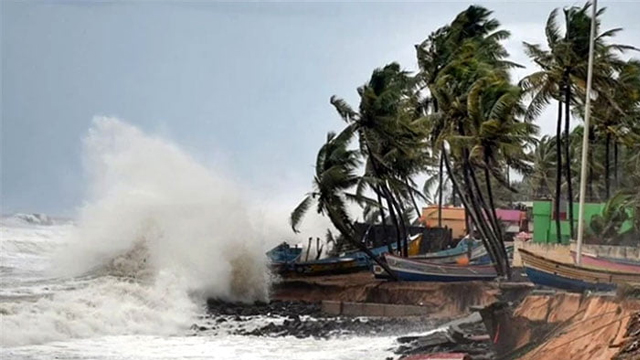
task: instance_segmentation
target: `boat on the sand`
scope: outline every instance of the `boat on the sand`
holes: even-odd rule
[[[266,254],[270,261],[270,265],[273,271],[281,273],[285,271],[294,263],[300,258],[302,252],[302,248],[297,246],[293,246],[293,247],[286,242],[283,242],[267,252]]]
[[[313,276],[318,275],[333,275],[349,273],[362,270],[358,263],[357,259],[350,257],[340,257],[338,258],[327,258],[313,261],[299,262],[292,264],[292,271],[299,275]]]
[[[468,258],[473,256],[472,254],[474,250],[477,250],[482,247],[482,242],[475,240],[467,240],[463,239],[453,248],[425,254],[413,256],[412,259],[426,260],[432,263],[440,263],[444,264],[451,263],[455,263],[464,258]]]
[[[523,249],[519,249],[525,271],[529,279],[535,284],[557,288],[570,291],[582,292],[586,290],[599,291],[609,291],[614,290],[619,284],[627,284],[633,286],[640,286],[640,272],[622,272],[590,268],[560,262],[552,260]]]
[[[590,267],[598,269],[608,270],[622,272],[635,272],[640,273],[640,262],[633,262],[632,260],[624,259],[618,259],[607,257],[603,257],[591,254],[586,253],[582,253],[582,262],[586,267]],[[570,251],[575,263],[577,255],[575,251]]]
[[[448,265],[428,262],[394,256],[389,254],[385,254],[385,260],[391,271],[393,271],[399,280],[406,281],[446,282],[474,281],[481,280],[494,280],[497,276],[495,269],[492,265],[469,265],[465,266],[457,265]]]

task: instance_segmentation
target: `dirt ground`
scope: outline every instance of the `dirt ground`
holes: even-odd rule
[[[449,318],[469,314],[469,307],[473,305],[486,305],[496,300],[499,293],[498,284],[486,282],[452,283],[402,282],[390,282],[376,279],[368,272],[343,275],[285,279],[275,285],[272,294],[272,299],[284,301],[296,301],[317,302],[325,300],[413,305],[426,306],[431,316]]]
[[[541,338],[525,340],[531,343],[540,343],[519,359],[534,360],[578,359],[607,360],[614,358],[620,351],[621,346],[625,343],[625,338],[630,321],[640,308],[640,301],[620,301],[613,297],[593,296],[589,297],[579,294],[558,293],[552,296],[529,295],[516,310],[514,315],[525,317],[532,321],[543,321],[555,325]]]

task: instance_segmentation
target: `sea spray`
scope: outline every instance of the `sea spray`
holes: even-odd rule
[[[37,344],[57,340],[98,336],[135,334],[160,335],[184,333],[203,310],[204,299],[210,297],[226,300],[248,302],[267,299],[269,287],[263,236],[254,230],[247,199],[243,199],[238,186],[223,176],[201,165],[171,142],[159,137],[147,135],[135,127],[113,118],[96,118],[84,142],[84,160],[89,191],[75,223],[53,257],[53,265],[42,281],[62,290],[51,292],[32,301],[11,300],[0,303],[0,344],[7,346]]]
[[[198,163],[174,144],[162,138],[147,135],[135,127],[113,118],[97,118],[84,142],[85,152],[85,166],[90,185],[87,201],[80,211],[77,230],[72,236],[69,248],[61,252],[58,270],[78,274],[101,265],[113,264],[113,259],[124,256],[139,248],[141,252],[130,267],[136,273],[120,274],[136,277],[141,270],[154,274],[161,270],[170,271],[185,278],[189,289],[207,296],[244,301],[265,300],[267,295],[266,267],[262,237],[252,229],[249,210],[237,187],[230,181]]]

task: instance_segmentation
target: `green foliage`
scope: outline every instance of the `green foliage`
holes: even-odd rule
[[[317,212],[330,218],[340,236],[327,235],[327,242],[354,241],[353,221],[346,204],[353,203],[362,206],[364,222],[392,224],[399,239],[407,239],[406,226],[420,216],[419,201],[438,202],[448,200],[464,203],[501,273],[508,276],[509,270],[502,242],[502,232],[492,212],[494,207],[507,206],[516,200],[557,199],[564,190],[575,200],[570,180],[579,175],[582,127],[560,132],[563,105],[566,118],[572,112],[579,117],[583,113],[590,28],[589,4],[552,10],[544,28],[546,45],[524,43],[525,52],[539,68],[514,85],[509,71],[518,65],[510,61],[502,42],[510,35],[492,15],[492,11],[480,6],[471,6],[456,16],[452,22],[436,30],[415,47],[419,72],[411,75],[395,62],[374,70],[369,80],[357,90],[360,102],[356,108],[334,95],[330,101],[347,126],[338,134],[330,133],[317,156],[313,188],[291,214],[291,226],[296,231],[304,215],[315,203]],[[640,214],[640,79],[640,63],[636,60],[621,61],[619,54],[634,47],[609,42],[621,29],[599,32],[602,9],[597,14],[597,35],[594,68],[592,150],[589,156],[589,191],[593,199],[607,199],[615,192],[602,216],[594,221],[593,229],[600,237],[612,238],[629,214]],[[559,102],[557,135],[538,137],[538,127],[533,122],[551,102]],[[427,180],[421,190],[413,179],[425,175]],[[512,181],[508,175],[513,172],[520,174],[522,181]],[[635,225],[640,231],[640,220],[634,216]]]

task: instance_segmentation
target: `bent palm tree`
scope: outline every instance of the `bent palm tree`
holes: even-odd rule
[[[385,264],[378,259],[360,240],[355,238],[356,234],[355,228],[347,210],[347,201],[373,203],[373,201],[360,195],[347,192],[356,186],[359,178],[355,171],[360,163],[358,156],[358,151],[348,149],[348,145],[352,135],[352,131],[349,127],[338,135],[330,132],[327,136],[327,141],[320,149],[316,161],[313,189],[292,212],[290,218],[290,223],[294,232],[298,232],[298,225],[315,200],[317,213],[327,216],[346,241],[364,252],[388,272],[390,276],[395,277]]]

